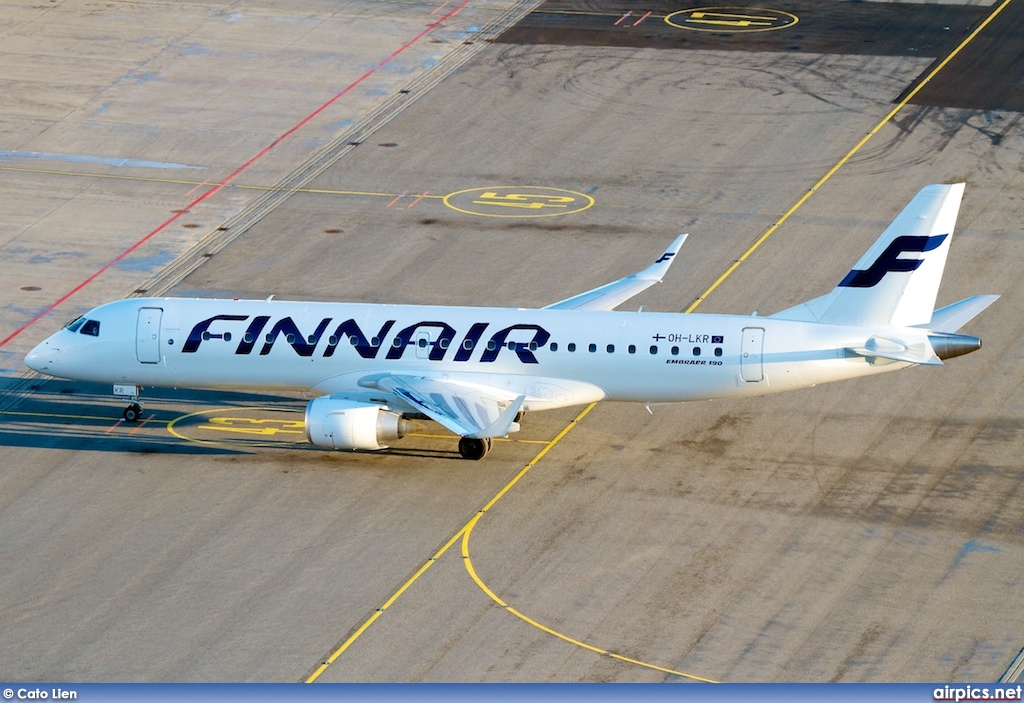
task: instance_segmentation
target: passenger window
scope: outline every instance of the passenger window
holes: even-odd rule
[[[694,347],[693,350],[693,356],[700,356],[701,354],[701,348],[699,347]]]
[[[679,347],[674,345],[671,349],[671,354],[676,357],[679,353]]]
[[[576,344],[574,343],[569,343],[567,347],[568,351],[571,352],[575,352],[576,348]]]
[[[720,357],[723,355],[723,351],[721,347],[716,347],[714,351],[714,353],[716,357]]]
[[[632,344],[631,343],[628,347],[628,353],[631,354],[635,354],[636,352],[636,346]]]
[[[650,354],[655,355],[658,353],[658,349],[657,345],[651,345],[650,348]]]
[[[554,342],[553,342],[549,344],[550,351],[555,352],[558,348],[558,344]]]
[[[608,354],[609,353],[614,353],[616,347],[612,344],[608,344],[606,348]]]
[[[594,353],[597,349],[597,345],[593,343],[590,343],[588,347],[589,351],[589,352]]]
[[[99,321],[93,320],[86,320],[83,324],[80,330],[80,334],[98,337],[100,330],[100,325]]]

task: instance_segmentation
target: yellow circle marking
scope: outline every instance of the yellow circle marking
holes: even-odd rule
[[[688,9],[671,13],[665,17],[665,22],[671,26],[692,31],[742,33],[772,31],[791,27],[799,21],[796,15],[780,10],[746,7],[713,6]]]
[[[443,203],[449,208],[463,213],[488,217],[513,218],[530,218],[558,216],[578,213],[591,207],[595,202],[593,198],[585,194],[558,188],[534,186],[493,186],[489,187],[468,189],[451,193],[443,197]]]
[[[304,420],[253,417],[255,413],[283,413],[294,414],[299,411],[260,407],[234,407],[208,409],[180,416],[168,422],[167,431],[178,439],[199,444],[222,447],[271,447],[286,444],[300,444],[305,442]],[[189,426],[189,430],[211,433],[224,439],[207,439],[186,434],[183,426],[180,431],[177,425],[185,425],[188,421],[207,415],[216,415],[198,426]]]

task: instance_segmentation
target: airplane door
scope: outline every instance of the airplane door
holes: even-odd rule
[[[764,378],[762,361],[764,334],[764,328],[749,327],[744,329],[741,350],[741,358],[740,373],[742,381],[751,382],[761,382]]]
[[[154,364],[160,362],[160,329],[162,313],[162,308],[140,308],[138,316],[136,342],[136,354],[139,362]]]

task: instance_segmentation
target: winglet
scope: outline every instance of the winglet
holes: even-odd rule
[[[673,261],[675,256],[679,251],[689,235],[685,233],[678,236],[673,242],[653,264],[634,275],[637,279],[650,280],[656,282],[660,282],[669,269]]]
[[[637,273],[583,293],[547,306],[543,309],[574,310],[612,310],[623,302],[662,280],[688,235],[682,234],[676,238],[654,263]]]

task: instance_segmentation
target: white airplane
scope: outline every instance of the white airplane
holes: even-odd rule
[[[662,279],[687,235],[681,235],[652,265],[631,276],[540,309],[495,308],[214,299],[134,298],[101,305],[70,323],[34,348],[24,360],[31,369],[62,378],[114,384],[114,393],[132,399],[122,416],[129,422],[140,418],[139,391],[142,386],[299,391],[317,396],[305,408],[305,434],[314,445],[328,449],[377,450],[408,433],[411,419],[432,419],[461,437],[458,451],[467,459],[482,459],[493,439],[517,431],[522,413],[611,400],[657,403],[758,395],[922,365],[933,365],[980,348],[981,339],[955,332],[999,297],[974,296],[932,312],[965,184],[924,187],[831,293],[767,317],[728,315],[612,311],[617,306]]]

